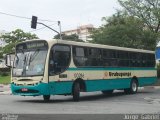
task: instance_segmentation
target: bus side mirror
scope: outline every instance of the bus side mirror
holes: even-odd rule
[[[6,54],[5,59],[5,65],[8,67],[13,67],[14,63],[14,56],[16,55],[12,54]]]

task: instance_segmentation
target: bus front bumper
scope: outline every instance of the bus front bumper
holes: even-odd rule
[[[50,94],[49,91],[48,87],[49,87],[47,83],[41,83],[37,85],[24,85],[26,86],[22,85],[16,85],[12,83],[11,86],[11,90],[13,95],[29,96],[36,96],[45,95],[49,95]]]

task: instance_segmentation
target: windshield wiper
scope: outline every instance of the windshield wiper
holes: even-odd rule
[[[26,60],[26,54],[24,57],[24,61],[23,59],[24,63],[23,68],[22,75],[25,75],[26,73],[26,63],[27,65]]]
[[[19,49],[15,55],[14,65],[13,68],[17,68],[16,67],[19,63],[20,59],[22,59],[22,55],[24,55],[24,52],[21,48],[20,51]],[[18,54],[19,54],[19,55],[18,56]],[[19,57],[20,57],[20,58],[19,59]],[[24,60],[23,59],[23,61],[24,61]]]
[[[16,66],[18,64],[19,60],[19,58],[17,54],[16,55]]]
[[[30,55],[29,62],[29,66],[31,62],[35,59],[39,52],[39,49],[37,49],[34,53]]]

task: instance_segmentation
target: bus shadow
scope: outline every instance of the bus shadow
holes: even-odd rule
[[[99,92],[99,93],[89,95],[85,94],[84,95],[80,97],[80,102],[83,102],[94,101],[106,99],[104,100],[110,100],[114,98],[120,99],[119,98],[119,97],[126,96],[130,96],[130,94],[126,94],[122,91],[118,92],[114,92],[113,94],[109,95],[105,95]],[[55,96],[51,97],[51,100],[47,102],[44,101],[42,97],[39,97],[38,101],[37,98],[35,101],[34,99],[30,100],[19,100],[16,102],[21,102],[28,103],[26,102],[31,103],[57,103],[70,102],[74,102],[72,98],[72,96],[68,96],[70,97],[65,98],[65,96],[61,98],[61,96],[58,100],[56,97],[58,96]],[[132,94],[135,95],[146,94],[153,93],[150,91],[140,91],[136,94]]]
[[[104,100],[102,99],[109,100],[113,100],[111,99],[115,98],[119,99],[119,97],[128,96],[136,95],[145,94],[153,93],[150,91],[140,91],[135,94],[127,94],[123,92],[125,91],[120,91],[116,92],[112,93],[114,94],[109,95],[105,95],[101,93],[97,95],[87,95],[89,96],[85,95],[87,96],[82,96],[80,99],[80,101],[92,101],[101,100],[99,99]]]

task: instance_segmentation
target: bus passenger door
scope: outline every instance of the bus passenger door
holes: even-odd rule
[[[69,91],[67,90],[71,88],[66,87],[66,85],[63,85],[67,83],[63,81],[67,81],[68,76],[67,75],[67,68],[69,67],[71,56],[70,50],[70,46],[64,45],[54,45],[51,50],[50,54],[49,65],[49,83],[52,89],[51,88],[51,93],[61,94],[62,93],[65,91]],[[67,85],[68,87],[68,84]]]

